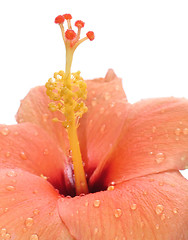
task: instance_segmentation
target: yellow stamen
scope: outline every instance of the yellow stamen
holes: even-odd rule
[[[54,73],[54,79],[50,78],[46,84],[46,92],[49,97],[52,101],[49,105],[49,109],[54,112],[55,111],[59,111],[64,114],[66,120],[62,121],[57,118],[53,118],[53,122],[61,122],[66,129],[68,134],[69,141],[72,154],[72,160],[74,169],[75,183],[76,194],[79,195],[88,193],[88,187],[85,174],[77,133],[78,124],[79,120],[82,116],[87,110],[87,108],[82,100],[85,100],[87,95],[86,84],[81,77],[79,72],[71,74],[71,68],[74,51],[81,42],[85,41],[89,37],[86,37],[80,40],[80,30],[76,36],[72,29],[71,24],[69,20],[67,20],[69,30],[65,34],[63,23],[63,16],[58,16],[55,22],[59,24],[62,34],[66,49],[66,65],[65,72],[61,71]]]

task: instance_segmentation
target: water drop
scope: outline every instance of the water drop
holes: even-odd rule
[[[8,150],[5,154],[5,157],[8,158],[12,155],[11,154]]]
[[[111,109],[112,108],[115,106],[115,102],[112,102],[110,105]]]
[[[9,129],[6,127],[5,127],[1,129],[1,134],[5,136],[7,136],[9,133]]]
[[[49,150],[46,148],[45,148],[43,153],[44,155],[48,155],[49,154]]]
[[[180,128],[176,128],[175,131],[175,135],[179,136],[181,132],[181,129]]]
[[[5,214],[8,210],[8,208],[5,208],[4,210]]]
[[[47,122],[48,118],[48,114],[46,113],[45,112],[42,116],[43,122]]]
[[[156,126],[153,126],[152,128],[152,132],[155,133],[156,131]]]
[[[106,189],[109,191],[111,191],[115,189],[115,187],[114,186],[110,186]]]
[[[5,188],[9,191],[14,191],[15,189],[15,187],[13,186],[8,186]]]
[[[94,234],[96,234],[100,231],[99,230],[96,226],[94,229]]]
[[[176,214],[178,213],[178,209],[177,208],[173,208],[173,213]]]
[[[164,182],[161,181],[157,184],[159,184],[159,186],[164,186]]]
[[[39,238],[37,234],[32,234],[30,238],[30,240],[39,240]]]
[[[134,202],[131,206],[132,211],[133,210],[136,210],[137,206]]]
[[[20,156],[23,160],[27,160],[27,156],[26,156],[25,152],[21,151],[23,152],[20,152]]]
[[[100,200],[94,200],[94,204],[93,202],[94,207],[98,208],[100,205]]]
[[[19,132],[15,131],[14,134],[15,136],[19,135]]]
[[[166,217],[164,213],[161,215],[161,219],[162,221],[165,220]]]
[[[160,152],[161,153],[157,153],[155,157],[157,157],[155,159],[158,164],[162,163],[165,159],[165,157],[164,153]]]
[[[26,227],[31,227],[33,224],[33,218],[30,218],[30,217],[26,219],[25,222]]]
[[[11,239],[11,235],[8,233],[7,233],[4,238],[4,240],[8,240]]]
[[[93,98],[91,104],[93,107],[96,106],[97,102],[97,99],[95,98]]]
[[[122,215],[122,213],[121,209],[115,209],[114,211],[114,215],[117,219],[118,218]]]
[[[105,131],[106,126],[107,125],[103,124],[100,129],[101,133],[104,133]]]
[[[11,170],[7,172],[7,176],[10,177],[16,177],[17,175],[15,171],[13,170]]]
[[[158,231],[159,227],[159,224],[156,224],[156,228]]]
[[[183,134],[186,135],[188,135],[188,128],[184,128],[183,130]]]
[[[86,208],[89,204],[89,202],[87,200],[85,203]]]
[[[0,234],[3,238],[5,236],[7,232],[6,228],[2,228],[0,232]]]
[[[164,208],[164,206],[160,204],[158,206],[157,204],[155,211],[157,215],[159,215],[163,212]]]
[[[39,176],[45,180],[49,179],[48,178],[48,177],[42,174]]]
[[[35,209],[33,212],[34,215],[38,215],[40,213],[39,209]]]
[[[104,96],[105,100],[109,100],[110,98],[110,94],[107,92],[105,92]]]

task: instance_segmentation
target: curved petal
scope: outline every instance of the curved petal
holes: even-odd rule
[[[126,97],[124,91],[122,87],[122,83],[121,79],[116,76],[114,72],[110,69],[104,78],[86,81],[87,85],[88,96],[86,102],[88,109],[88,113],[84,114],[82,119],[80,121],[80,126],[78,130],[81,148],[83,157],[86,165],[85,166],[88,175],[90,175],[98,165],[110,151],[115,143],[120,134],[125,120],[127,116],[127,102]],[[83,151],[87,148],[87,152]]]
[[[55,239],[53,240],[69,239],[73,239],[65,226],[62,222],[59,216],[57,209],[57,202],[59,195],[55,190],[48,182],[41,178],[30,173],[23,171],[19,169],[0,169],[0,235],[1,239],[11,239],[18,240],[23,239],[38,240]]]
[[[125,94],[122,87],[121,80],[115,74],[113,70],[109,70],[105,78],[85,81],[87,82],[88,96],[86,103],[89,111],[80,119],[80,127],[78,128],[78,132],[81,150],[86,171],[89,176],[93,171],[101,160],[105,157],[115,143],[121,131],[127,112],[127,103]],[[53,113],[48,110],[48,106],[49,100],[45,92],[45,87],[39,87],[32,89],[22,102],[17,115],[17,122],[32,122],[37,124],[48,132],[52,137],[58,141],[61,147],[68,156],[69,145],[66,131],[60,123],[55,123],[51,121],[55,116],[62,120],[63,116],[58,113]]]
[[[188,164],[188,100],[184,99],[170,98],[161,98],[155,99],[143,100],[133,105],[129,110],[128,117],[117,143],[112,153],[98,168],[90,181],[95,181],[96,176],[102,172],[102,176],[104,179],[104,185],[107,186],[112,181],[119,182],[148,174],[161,172],[163,171],[175,169],[176,170],[185,169]]]
[[[55,139],[58,144],[59,144],[66,154],[69,152],[69,146],[67,134],[65,129],[60,122],[55,123],[51,120],[55,117],[58,117],[58,119],[62,119],[65,117],[59,112],[53,113],[48,109],[48,105],[50,101],[46,94],[46,88],[43,86],[32,88],[26,97],[21,102],[21,104],[16,116],[18,123],[29,122],[35,123],[35,124],[40,126],[42,128],[47,131],[50,136]]]
[[[63,152],[55,141],[49,137],[47,133],[39,127],[34,125],[30,123],[23,123],[15,125],[8,126],[4,125],[0,125],[0,144],[1,148],[0,153],[0,167],[16,168],[20,168],[22,169],[43,177],[47,177],[49,182],[51,182],[53,185],[64,193],[65,193],[65,181],[64,176],[65,170],[68,177],[67,159]],[[68,179],[65,180],[68,182]]]
[[[179,172],[165,172],[167,173],[162,173],[130,180],[119,184],[110,190],[87,195],[82,197],[78,197],[71,199],[63,198],[58,200],[59,206],[59,210],[62,220],[69,229],[71,234],[77,239],[88,240],[88,239],[109,240],[119,239],[124,240],[128,239],[131,240],[145,239],[154,240],[165,239],[175,240],[179,239],[184,240],[188,240],[188,181],[181,176]]]

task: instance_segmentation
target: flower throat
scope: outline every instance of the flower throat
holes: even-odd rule
[[[75,73],[71,73],[71,68],[73,56],[74,52],[78,46],[83,42],[88,39],[91,41],[94,40],[94,33],[91,31],[87,32],[86,37],[80,39],[81,28],[85,27],[84,26],[84,22],[80,20],[75,22],[75,26],[78,28],[77,33],[72,29],[71,22],[72,16],[69,14],[63,14],[65,15],[60,15],[55,18],[55,23],[59,24],[62,34],[63,40],[65,45],[66,53],[66,63],[65,72],[61,71],[54,73],[54,79],[50,78],[46,84],[46,92],[51,101],[49,104],[49,109],[54,112],[57,111],[61,112],[64,116],[65,120],[63,121],[57,118],[52,119],[55,122],[61,122],[64,127],[66,128],[68,136],[70,147],[72,154],[72,159],[74,171],[76,195],[84,194],[88,194],[88,187],[82,160],[78,138],[77,131],[79,120],[86,111],[87,113],[87,108],[83,100],[85,100],[87,96],[86,84],[81,76],[79,71]],[[64,27],[64,23],[66,19],[68,28],[65,32]]]

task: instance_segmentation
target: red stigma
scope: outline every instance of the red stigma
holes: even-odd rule
[[[55,18],[55,22],[56,24],[60,24],[64,22],[65,18],[64,19],[63,15],[60,15]]]
[[[73,40],[76,36],[76,32],[75,34],[74,30],[68,29],[65,33],[65,37],[69,40]]]
[[[70,14],[64,14],[63,17],[67,20],[68,20],[72,19],[72,15]]]
[[[85,24],[83,21],[79,20],[78,19],[75,23],[75,26],[79,28],[83,28]]]
[[[88,31],[86,35],[90,41],[93,41],[95,37],[94,34],[94,32],[93,31],[89,31],[89,33]]]

